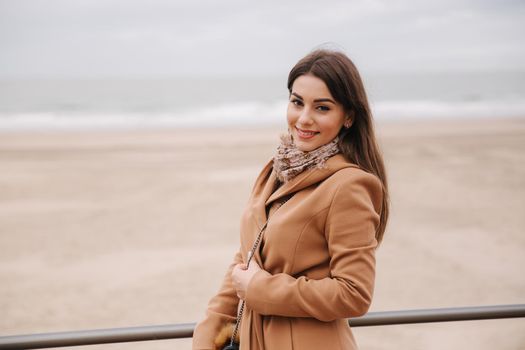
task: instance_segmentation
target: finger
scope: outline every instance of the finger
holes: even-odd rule
[[[233,281],[237,281],[239,278],[239,274],[243,271],[237,266],[232,270],[231,275],[231,277]]]
[[[255,261],[252,261],[252,262],[249,267],[250,270],[256,269],[260,269],[260,265]]]

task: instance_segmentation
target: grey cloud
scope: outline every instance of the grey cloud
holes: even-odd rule
[[[145,75],[208,75],[283,74],[296,59],[320,43],[331,42],[347,50],[363,68],[371,71],[473,69],[525,69],[525,50],[521,44],[521,36],[524,31],[525,7],[520,1],[410,1],[406,0],[380,1],[328,1],[324,2],[280,1],[249,2],[245,1],[219,1],[55,0],[2,0],[0,4],[0,76],[46,75],[50,76]]]

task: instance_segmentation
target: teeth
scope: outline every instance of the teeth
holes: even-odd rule
[[[311,136],[313,135],[317,133],[315,132],[304,131],[298,128],[296,129],[302,134],[306,136]]]

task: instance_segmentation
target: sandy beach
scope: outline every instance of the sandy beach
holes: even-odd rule
[[[280,128],[231,128],[128,131],[13,132],[0,134],[0,316],[0,335],[196,322],[202,317],[208,300],[217,289],[237,245],[240,215],[255,178],[264,163],[272,156],[277,145]],[[525,120],[466,119],[459,121],[410,121],[382,122],[377,128],[389,175],[392,211],[384,242],[377,252],[377,274],[375,294],[371,311],[525,303],[525,279],[521,271],[525,265]],[[497,320],[354,328],[355,337],[363,350],[398,349],[487,349],[512,350],[525,349],[525,319]],[[191,349],[190,339],[79,347],[69,349]]]

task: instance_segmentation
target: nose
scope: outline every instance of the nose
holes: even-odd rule
[[[303,108],[299,117],[297,121],[298,125],[309,125],[313,124],[313,120],[311,116],[311,112],[309,108]]]

